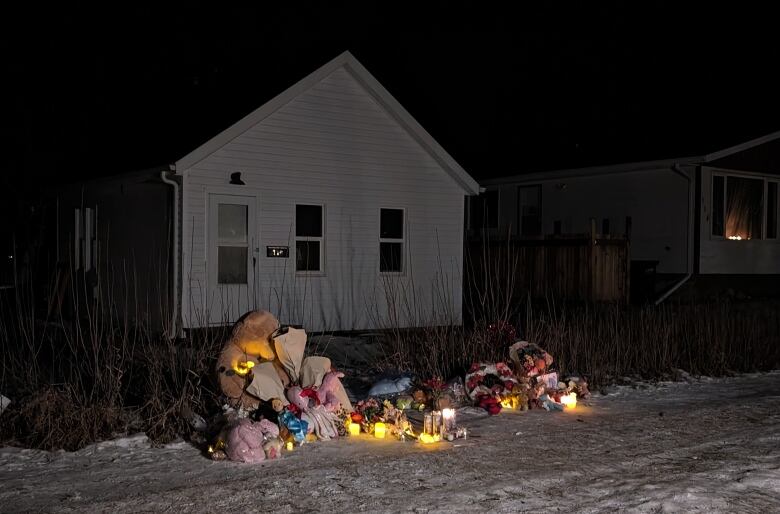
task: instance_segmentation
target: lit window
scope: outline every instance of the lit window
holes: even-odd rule
[[[323,245],[323,207],[319,205],[296,205],[296,271],[303,272],[317,272],[322,271]]]
[[[403,209],[383,209],[380,209],[380,272],[403,272],[404,241],[404,213]]]

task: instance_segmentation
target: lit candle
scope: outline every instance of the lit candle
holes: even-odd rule
[[[442,410],[443,430],[445,433],[453,430],[455,423],[455,409],[451,408],[446,408]]]
[[[385,437],[386,431],[386,427],[385,423],[380,422],[376,422],[378,423],[375,423],[374,432],[375,437],[380,439]]]
[[[293,443],[292,441],[288,441],[286,444],[286,448],[288,451],[292,451],[293,449]]]
[[[434,436],[430,434],[426,433],[422,433],[419,437],[419,441],[422,443],[431,443],[435,442]]]
[[[352,422],[348,425],[349,434],[352,436],[356,436],[360,434],[361,428],[360,424]]]
[[[572,408],[576,407],[577,400],[576,399],[576,393],[572,392],[567,395],[561,396],[561,402],[565,408]]]

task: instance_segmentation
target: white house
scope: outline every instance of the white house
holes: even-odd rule
[[[184,328],[234,321],[246,311],[260,307],[275,312],[283,323],[300,324],[313,331],[372,329],[387,325],[406,326],[460,321],[463,256],[464,196],[478,193],[479,186],[350,53],[346,51],[174,163],[161,179],[172,186],[179,211],[174,217],[174,296],[179,299],[175,310]]]
[[[730,148],[702,156],[526,174],[483,181],[484,193],[471,199],[468,226],[471,236],[485,229],[496,237],[540,238],[553,234],[589,233],[591,219],[595,219],[598,233],[630,235],[631,262],[648,261],[656,264],[658,274],[669,279],[665,291],[659,291],[657,300],[661,300],[694,276],[699,278],[730,275],[756,278],[780,275],[780,241],[778,237],[778,182],[780,178],[780,131]]]

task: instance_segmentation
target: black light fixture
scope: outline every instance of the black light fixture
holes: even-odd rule
[[[241,179],[241,172],[235,172],[230,174],[230,181],[229,183],[233,185],[245,185],[245,184]]]

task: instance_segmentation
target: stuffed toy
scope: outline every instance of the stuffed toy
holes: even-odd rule
[[[238,420],[228,431],[225,444],[226,446],[225,451],[229,459],[235,461],[251,463],[256,463],[265,460],[265,451],[263,447],[265,440],[262,428],[260,423],[254,423],[246,418]]]
[[[241,318],[234,327],[230,338],[223,348],[218,359],[216,367],[220,388],[225,396],[229,405],[246,409],[255,409],[259,403],[259,399],[244,391],[252,378],[251,370],[261,362],[274,360],[275,356],[271,343],[270,336],[279,328],[279,323],[273,315],[266,311],[252,311]]]
[[[334,412],[342,408],[351,412],[353,408],[340,379],[344,377],[344,373],[337,371],[333,371],[326,374],[323,379],[321,384],[317,390],[319,400],[330,412]]]
[[[265,453],[266,459],[274,459],[281,458],[282,454],[282,450],[284,446],[284,442],[279,437],[275,437],[268,440],[263,444],[263,448]]]
[[[308,426],[308,433],[313,433],[320,439],[327,440],[338,437],[338,430],[336,425],[339,419],[335,413],[327,411],[324,406],[319,404],[319,401],[313,389],[304,389],[298,386],[292,386],[287,391],[287,397],[293,407],[300,412],[300,419],[307,422]],[[309,391],[314,392],[313,396]]]

